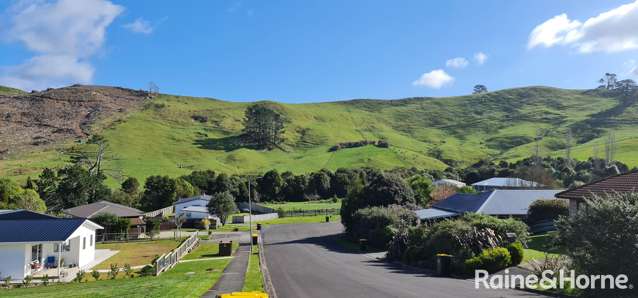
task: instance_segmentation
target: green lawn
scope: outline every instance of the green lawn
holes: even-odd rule
[[[326,200],[322,201],[295,202],[270,203],[261,203],[259,204],[270,208],[277,209],[275,210],[281,209],[285,211],[296,210],[310,210],[333,209],[340,209],[341,205],[341,200],[337,200],[337,202],[333,202],[332,200]]]
[[[524,257],[523,262],[527,262],[531,260],[542,260],[545,258],[545,254],[556,255],[562,254],[559,248],[555,247],[552,243],[553,234],[551,233],[541,235],[531,236],[527,244],[528,248],[524,249]]]
[[[318,215],[316,216],[308,216],[286,217],[269,220],[260,222],[263,226],[279,224],[293,224],[316,223],[325,223],[325,215]],[[225,232],[232,231],[236,228],[240,231],[249,231],[249,224],[227,224],[213,231],[221,232]],[[340,215],[330,215],[330,222],[340,222]],[[253,226],[253,230],[256,230],[256,222]]]
[[[85,283],[73,283],[41,287],[37,287],[22,289],[0,290],[0,297],[44,297],[48,298],[87,297],[200,297],[215,283],[228,263],[229,259],[216,260],[181,263],[157,277],[140,277],[129,279],[107,280]]]
[[[125,264],[129,264],[132,266],[150,264],[154,258],[170,251],[178,246],[181,242],[181,240],[157,240],[153,241],[142,241],[119,243],[97,244],[95,249],[106,249],[117,250],[120,252],[96,266],[95,269],[108,269],[111,264],[118,264],[119,268]]]
[[[242,291],[264,291],[263,283],[262,274],[260,266],[259,251],[259,246],[253,246],[253,252],[249,259],[249,264],[246,275],[244,285]]]
[[[204,243],[200,242],[200,245],[194,250],[183,258],[185,260],[207,258],[219,257],[219,243]],[[233,243],[233,251],[240,245],[238,243]]]

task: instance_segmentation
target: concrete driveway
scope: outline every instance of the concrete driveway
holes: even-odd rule
[[[362,254],[345,251],[336,241],[343,229],[342,225],[337,223],[322,224],[273,225],[266,228],[263,233],[265,256],[275,290],[278,298],[291,298],[306,297],[310,298],[341,297],[363,297],[367,298],[406,297],[422,298],[427,297],[445,298],[470,297],[474,298],[489,297],[544,297],[525,292],[512,290],[476,290],[472,280],[433,277],[421,272],[378,261],[375,254]]]

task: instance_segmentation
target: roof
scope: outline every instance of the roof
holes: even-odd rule
[[[201,200],[210,201],[211,197],[212,196],[207,195],[203,194],[205,195],[200,195],[192,197],[186,198],[181,198],[173,204],[176,205],[192,201],[197,200]]]
[[[4,220],[0,221],[0,243],[31,242],[42,242],[65,241],[81,226],[87,222],[97,229],[103,228],[84,218],[52,218],[50,219],[12,220]]]
[[[207,207],[199,206],[190,206],[181,210],[181,211],[188,212],[194,212],[209,213],[209,211]]]
[[[480,181],[472,184],[472,186],[496,187],[521,187],[519,188],[528,187],[537,187],[540,185],[537,183],[532,181],[524,180],[519,178],[503,177],[495,177]]]
[[[482,192],[477,194],[459,193],[453,195],[445,199],[440,201],[433,205],[434,208],[458,213],[471,212],[476,212],[483,204],[488,198],[492,192],[490,191],[488,192]]]
[[[554,199],[556,194],[562,190],[510,190],[512,189],[502,190],[500,189],[492,191],[490,195],[477,212],[478,213],[493,215],[526,215],[531,204],[537,200],[546,199]]]
[[[634,171],[627,173],[616,175],[595,181],[575,188],[558,193],[556,197],[568,199],[582,199],[587,197],[591,197],[595,195],[603,195],[616,192],[621,193],[634,192],[638,192],[638,171]]]
[[[92,218],[100,214],[108,213],[115,215],[119,217],[135,217],[142,216],[143,212],[137,209],[119,204],[106,201],[99,201],[94,203],[93,203],[63,210],[64,213],[75,217],[88,218]]]
[[[465,187],[466,185],[466,183],[457,180],[451,179],[440,179],[433,182],[433,184],[437,186],[444,185],[448,185],[453,186],[458,188]]]
[[[28,210],[20,209],[15,210],[0,210],[0,220],[16,220],[39,219],[47,219],[56,218],[56,217],[49,215]]]
[[[449,212],[460,213],[472,212],[490,215],[526,215],[529,207],[533,202],[542,199],[553,199],[562,190],[530,189],[532,190],[512,189],[498,189],[474,194],[458,193],[433,205],[433,208]]]
[[[416,210],[415,212],[418,218],[422,220],[429,220],[434,219],[451,217],[459,215],[459,213],[451,212],[434,208],[426,208],[428,209],[424,209]]]

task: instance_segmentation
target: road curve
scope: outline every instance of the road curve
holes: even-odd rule
[[[422,298],[426,297],[447,298],[470,297],[474,298],[491,297],[544,297],[525,292],[512,290],[475,290],[473,281],[435,277],[376,260],[373,255],[353,253],[343,250],[336,240],[344,228],[338,223],[322,224],[273,225],[266,228],[263,233],[265,256],[270,275],[278,298],[290,298],[363,297],[368,298],[407,297]]]

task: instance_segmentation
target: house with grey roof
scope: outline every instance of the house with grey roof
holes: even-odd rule
[[[75,207],[63,210],[62,212],[67,215],[78,218],[86,218],[91,219],[103,214],[111,214],[121,218],[126,218],[130,220],[129,235],[138,235],[145,232],[146,224],[144,220],[144,212],[138,209],[123,205],[107,201],[100,201]]]
[[[102,229],[102,227],[84,218],[58,218],[34,212],[25,212],[18,210],[11,212],[4,210],[0,213],[0,279],[8,278],[17,281],[54,267],[58,277],[63,268],[76,268],[87,269],[95,259],[96,230]]]
[[[207,207],[212,197],[208,195],[204,194],[200,195],[187,198],[182,198],[175,202],[174,207],[175,212],[175,216],[183,216],[185,219],[184,227],[196,226],[199,225],[203,218],[208,218],[211,222],[213,227],[215,227],[220,223],[219,219],[215,216],[210,214]]]
[[[460,216],[466,213],[476,213],[502,217],[507,217],[526,218],[530,204],[538,200],[544,200],[553,199],[562,190],[530,189],[497,189],[476,194],[458,193],[435,204],[430,208],[418,210],[416,212],[418,218],[423,221],[429,221]]]
[[[506,177],[495,177],[474,183],[471,185],[478,191],[487,191],[497,189],[522,189],[539,188],[544,186],[539,183],[518,178]]]

